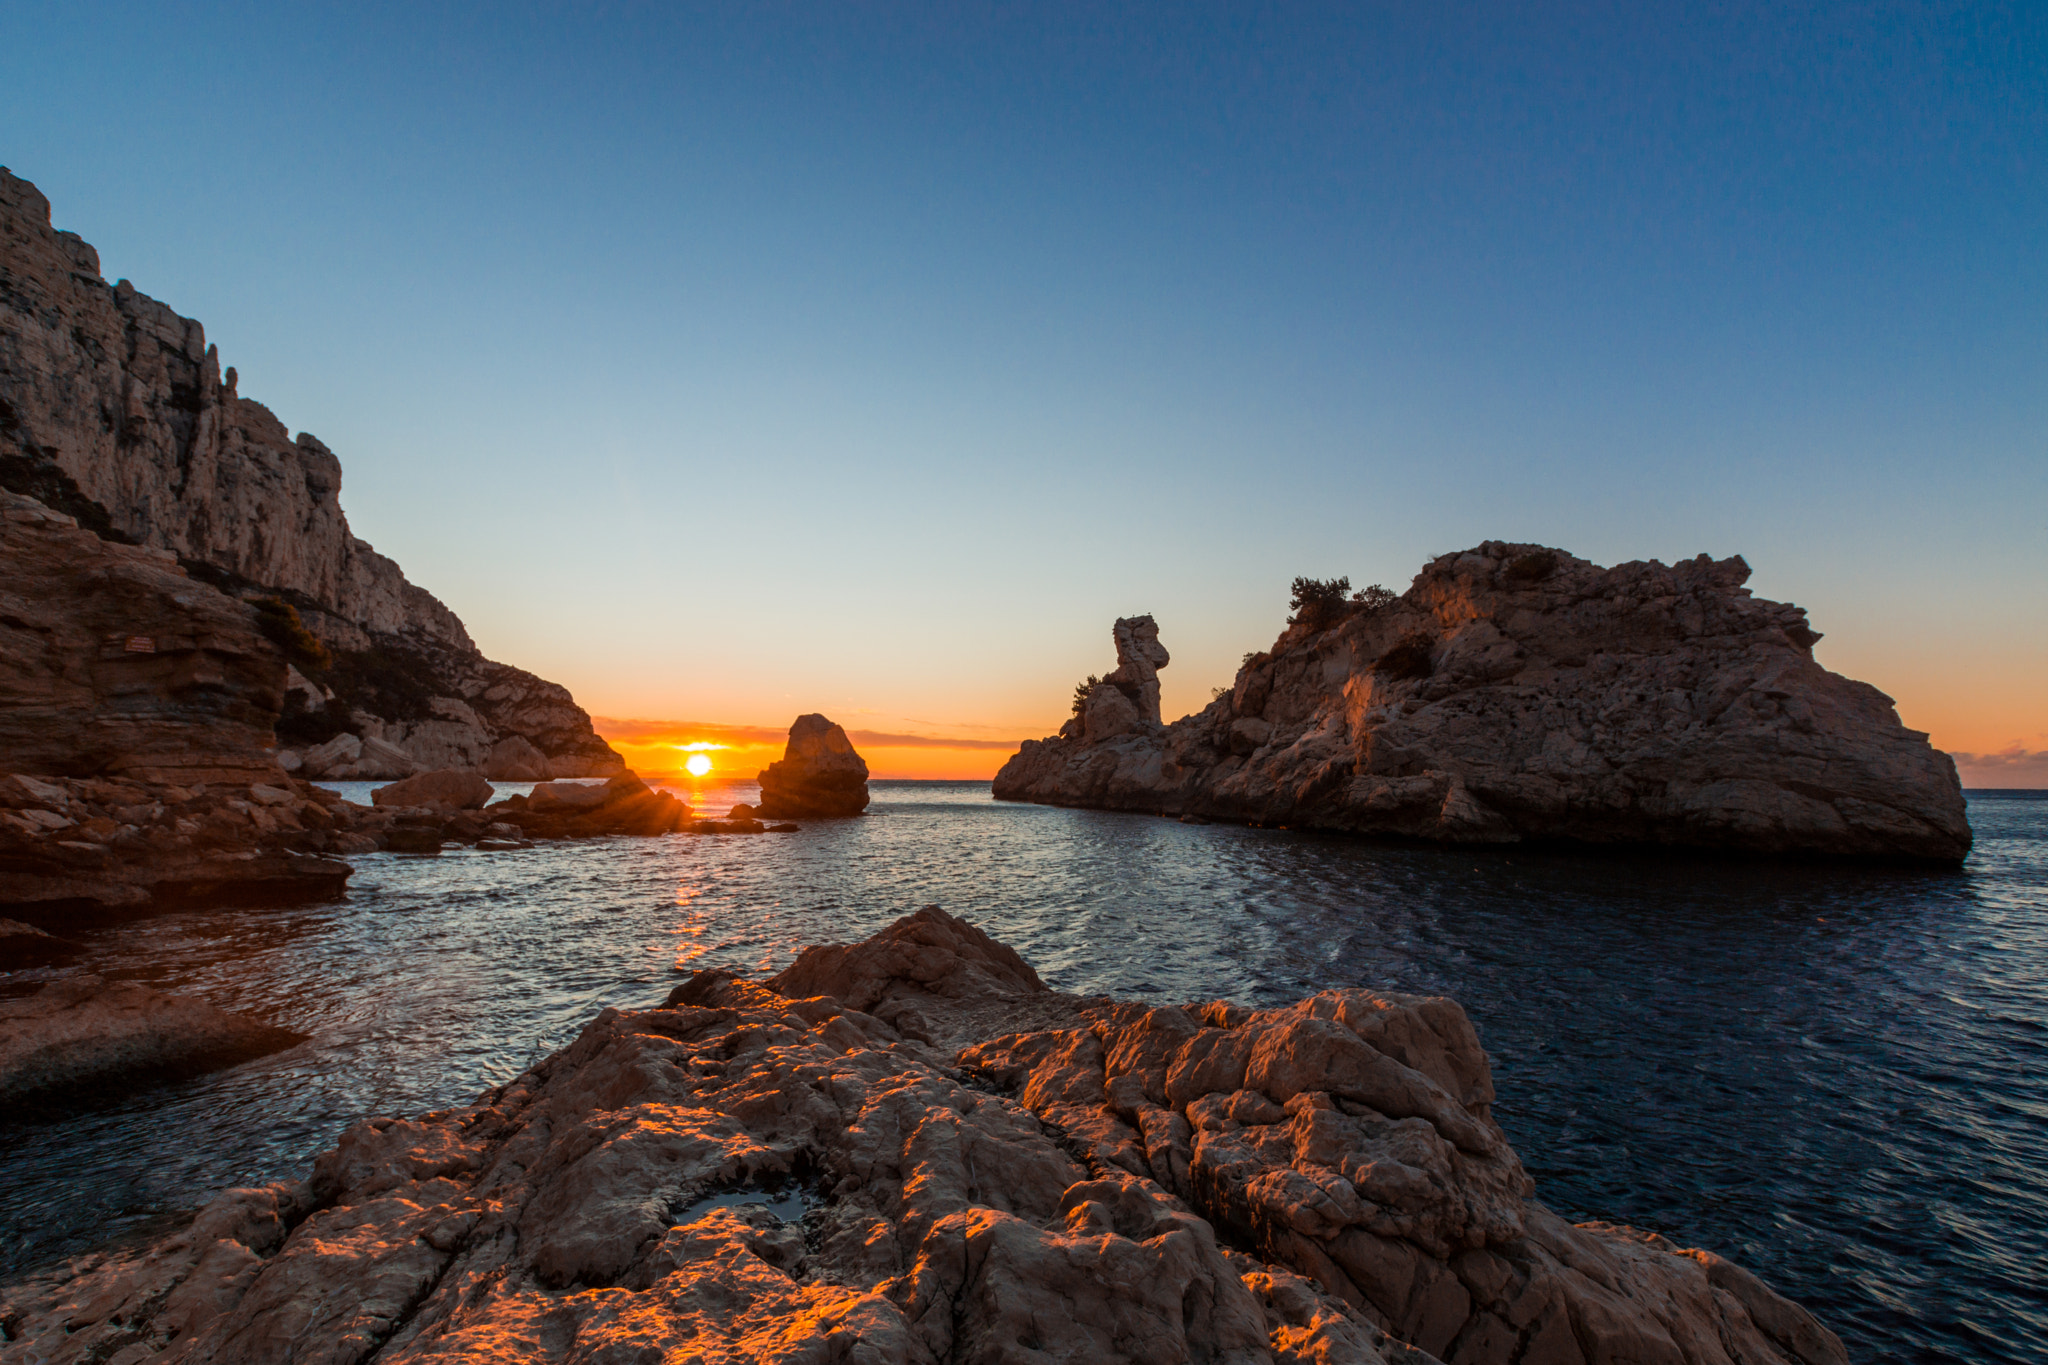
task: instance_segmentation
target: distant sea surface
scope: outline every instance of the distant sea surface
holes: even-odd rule
[[[35,1124],[0,1115],[0,1274],[15,1274],[195,1207],[220,1188],[298,1174],[356,1118],[454,1106],[564,1044],[603,1006],[657,1003],[684,972],[712,965],[769,973],[809,943],[856,940],[926,903],[966,916],[1018,949],[1053,987],[1167,1003],[1219,998],[1273,1006],[1334,985],[1447,994],[1465,1005],[1494,1060],[1501,1120],[1538,1183],[1538,1196],[1568,1218],[1630,1222],[1734,1258],[1829,1322],[1859,1360],[2042,1362],[2048,1353],[2048,794],[1972,793],[1976,849],[1961,872],[1431,848],[994,802],[983,783],[877,783],[868,818],[807,823],[798,835],[603,840],[496,853],[363,856],[345,902],[283,910],[186,913],[93,932],[75,970],[138,978],[311,1034],[295,1050],[91,1112]],[[751,785],[699,788],[692,799],[710,813],[755,795]],[[18,994],[47,973],[0,975],[0,990]]]

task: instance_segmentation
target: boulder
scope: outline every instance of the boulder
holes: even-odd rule
[[[604,804],[615,796],[615,791],[607,784],[564,781],[538,783],[528,795],[528,808],[536,813],[588,810]]]
[[[485,775],[493,781],[544,781],[553,776],[547,756],[523,736],[511,735],[497,741],[491,750],[485,769]]]
[[[618,835],[652,836],[685,830],[692,818],[689,805],[666,793],[653,791],[629,771],[598,785],[558,781],[537,785],[528,796],[515,796],[489,807],[490,819],[515,828],[524,838],[579,838]]]
[[[651,1009],[606,1009],[565,1049],[461,1108],[353,1124],[302,1180],[224,1194],[188,1228],[141,1249],[81,1258],[0,1292],[8,1339],[25,1358],[266,1364],[367,1359],[845,1361],[868,1365],[992,1365],[1012,1361],[1523,1365],[1590,1360],[1839,1365],[1841,1343],[1809,1314],[1730,1262],[1638,1229],[1568,1223],[1546,1210],[1493,1118],[1486,1055],[1462,1010],[1443,999],[1337,990],[1274,1011],[1213,1004],[1168,1009],[1050,992],[1015,952],[932,906],[851,947],[816,948],[765,982],[703,970]]]
[[[372,794],[373,805],[399,807],[422,806],[446,813],[458,810],[478,810],[488,804],[497,794],[490,781],[475,771],[442,770],[417,775],[377,789]]]
[[[869,803],[867,764],[854,749],[843,728],[818,713],[801,716],[792,724],[784,758],[758,773],[761,792],[756,811],[760,816],[778,819],[859,815]]]
[[[71,1100],[115,1099],[138,1087],[212,1070],[295,1045],[303,1036],[194,999],[167,994],[133,981],[109,982],[98,976],[88,975],[49,982],[31,997],[0,1001],[0,1103],[12,1105],[61,1097]]]
[[[1972,843],[1955,764],[1900,721],[1888,696],[1821,667],[1811,652],[1819,637],[1798,607],[1754,598],[1743,586],[1750,569],[1739,557],[1601,567],[1546,546],[1490,542],[1427,564],[1406,593],[1331,603],[1290,623],[1269,650],[1246,657],[1233,686],[1202,711],[1163,728],[1147,724],[1142,703],[1155,637],[1131,620],[1117,622],[1118,668],[1056,737],[1026,742],[993,781],[997,798],[1410,837],[1452,843],[1545,842],[1692,847],[1740,852],[1959,862]]]

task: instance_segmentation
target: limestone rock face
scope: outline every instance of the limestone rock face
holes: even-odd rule
[[[283,693],[287,665],[279,649],[260,633],[251,607],[190,578],[167,553],[104,541],[32,499],[0,491],[0,767],[54,775],[122,775],[157,781],[257,781],[281,777],[269,749]]]
[[[1162,730],[1084,726],[1022,747],[994,779],[996,797],[1468,842],[1550,840],[1959,862],[1972,843],[1954,763],[1903,724],[1882,692],[1824,669],[1811,655],[1818,637],[1798,607],[1752,598],[1741,558],[1598,566],[1549,547],[1491,542],[1429,563],[1402,597],[1377,605],[1355,603],[1287,628],[1268,651],[1247,658],[1230,693]]]
[[[329,740],[336,729],[393,746],[404,763],[376,757],[337,777],[382,777],[453,765],[482,769],[499,740],[520,736],[546,756],[553,776],[610,775],[624,766],[563,688],[480,656],[457,615],[351,532],[340,505],[341,467],[335,455],[310,434],[292,435],[268,409],[237,394],[235,371],[223,370],[200,325],[122,282],[108,286],[91,245],[51,226],[49,204],[33,185],[0,169],[0,488],[33,497],[102,537],[165,552],[233,597],[278,596],[335,655],[325,671],[303,662],[297,709],[319,711],[316,700],[402,672],[436,694],[427,706],[339,708],[337,722],[285,743],[295,753]]]
[[[1333,991],[1273,1012],[1220,1004],[1165,1010],[1049,992],[1015,953],[932,907],[856,946],[813,950],[766,983],[701,971],[652,1010],[605,1010],[570,1047],[459,1110],[357,1123],[302,1181],[225,1193],[186,1230],[147,1248],[111,1251],[0,1291],[0,1322],[34,1359],[284,1364],[448,1360],[844,1361],[864,1365],[1031,1361],[1515,1365],[1621,1360],[1693,1365],[1837,1365],[1840,1343],[1812,1317],[1727,1261],[1633,1229],[1564,1223],[1531,1199],[1528,1176],[1492,1121],[1486,1057],[1462,1011],[1441,999]]]
[[[793,722],[784,758],[760,772],[761,798],[757,808],[761,815],[778,819],[859,815],[869,803],[867,765],[854,749],[843,728],[819,714],[807,714]]]
[[[88,1098],[228,1066],[302,1042],[303,1036],[193,999],[167,994],[133,981],[110,982],[90,974],[49,982],[32,996],[0,1001],[0,1102],[11,1105],[58,1096]]]

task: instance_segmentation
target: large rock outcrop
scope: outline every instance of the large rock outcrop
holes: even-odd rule
[[[1490,1113],[1491,1076],[1469,1021],[1450,1000],[1331,991],[1284,1010],[1146,1007],[1050,992],[1014,953],[932,907],[851,948],[813,949],[765,983],[703,971],[652,1010],[605,1010],[571,1046],[468,1106],[415,1119],[373,1118],[351,1127],[304,1181],[224,1193],[187,1230],[149,1247],[111,1250],[0,1292],[8,1346],[52,1365],[95,1360],[277,1364],[442,1361],[999,1362],[1550,1365],[1629,1360],[1649,1365],[1837,1365],[1841,1344],[1811,1316],[1726,1260],[1630,1228],[1568,1224],[1543,1209]]]
[[[1972,843],[1954,763],[1899,720],[1888,696],[1819,666],[1803,610],[1750,596],[1743,559],[1627,563],[1606,569],[1545,546],[1491,542],[1432,561],[1398,599],[1328,603],[1290,624],[1268,651],[1247,657],[1230,692],[1169,727],[1135,723],[1099,734],[1093,709],[1046,741],[1027,741],[993,781],[996,797],[1466,842],[1548,840],[1959,862]]]
[[[56,775],[108,775],[169,782],[249,782],[280,776],[270,751],[288,668],[281,652],[260,630],[251,607],[190,578],[166,552],[105,541],[32,499],[0,490],[0,768]]]
[[[759,815],[780,819],[860,815],[869,803],[867,765],[854,748],[844,729],[818,713],[800,716],[791,727],[784,758],[759,772],[760,796],[757,808]]]
[[[267,407],[238,395],[235,370],[223,370],[200,325],[122,282],[111,286],[100,276],[97,252],[77,235],[52,229],[49,204],[33,185],[0,169],[0,487],[34,498],[104,538],[164,552],[232,597],[278,599],[327,649],[323,664],[299,660],[307,687],[287,700],[282,736],[291,755],[344,734],[391,744],[405,759],[344,763],[314,776],[399,777],[414,768],[491,767],[504,740],[518,736],[546,761],[538,774],[531,754],[516,750],[496,765],[537,777],[607,775],[624,766],[561,687],[481,656],[456,615],[351,532],[340,505],[341,467],[335,455],[308,433],[293,438]]]

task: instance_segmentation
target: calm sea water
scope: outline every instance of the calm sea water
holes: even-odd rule
[[[656,1002],[684,971],[711,964],[768,972],[809,942],[855,939],[928,902],[967,916],[1019,949],[1054,987],[1169,1002],[1220,997],[1272,1005],[1336,984],[1443,993],[1465,1004],[1495,1061],[1500,1117],[1552,1206],[1568,1216],[1631,1222],[1736,1258],[1828,1320],[1860,1360],[2040,1361],[2048,1357],[2048,801],[2022,793],[1972,796],[1977,849],[1960,873],[1444,850],[992,802],[981,784],[876,784],[872,815],[783,836],[610,840],[493,854],[364,857],[346,902],[285,910],[183,914],[97,932],[75,969],[140,978],[310,1033],[295,1050],[87,1114],[31,1125],[0,1116],[0,1271],[20,1271],[199,1203],[220,1187],[297,1173],[353,1119],[453,1105],[564,1043],[602,1005]],[[754,796],[748,785],[698,793],[709,810]]]

